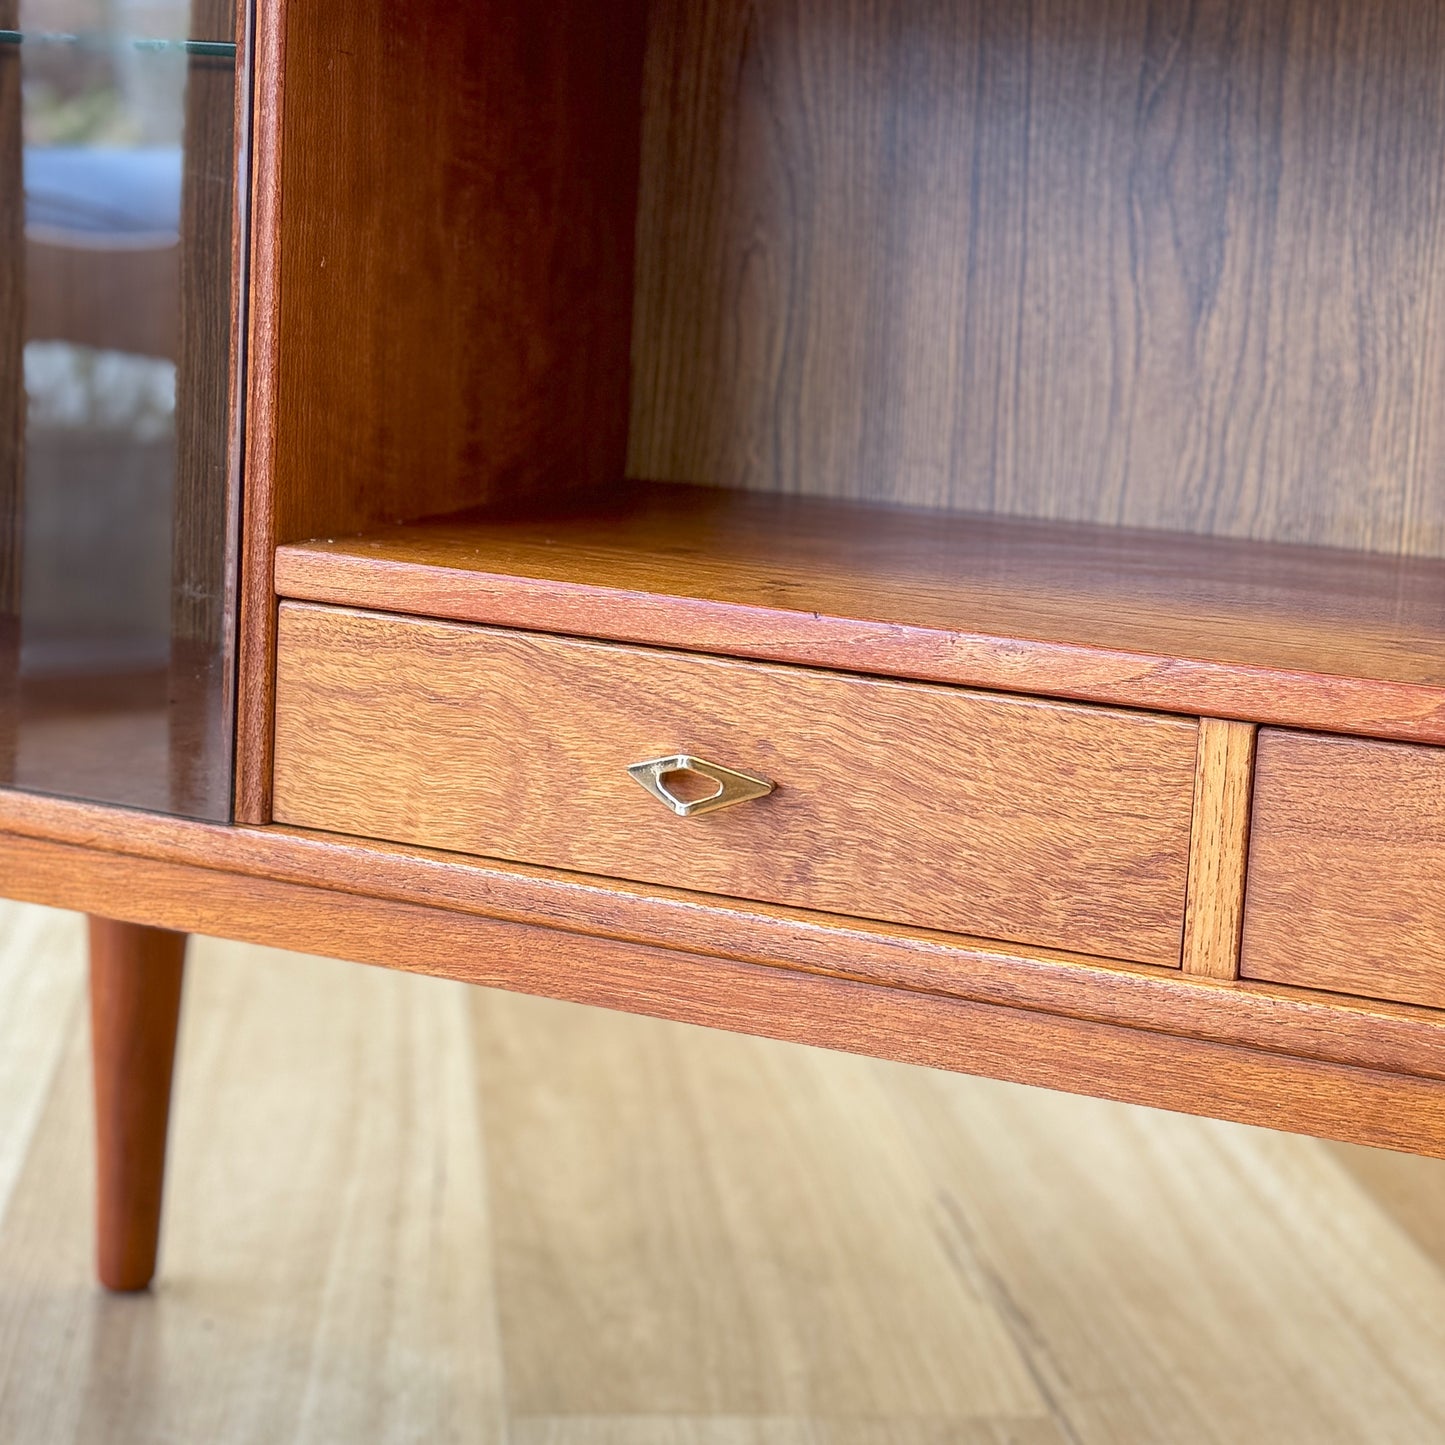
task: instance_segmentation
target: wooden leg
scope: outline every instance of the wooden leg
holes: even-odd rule
[[[99,1280],[109,1289],[119,1291],[144,1290],[154,1274],[160,1223],[169,1106],[186,942],[184,934],[91,917],[90,922],[90,980],[97,1137],[97,1247]]]

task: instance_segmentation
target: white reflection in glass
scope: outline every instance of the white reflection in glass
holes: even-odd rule
[[[26,0],[21,9],[26,306],[26,418],[20,666],[29,718],[16,761],[16,783],[46,788],[59,777],[73,777],[80,791],[88,767],[132,773],[137,798],[160,791],[167,746],[167,668],[170,654],[176,374],[180,321],[180,221],[187,65],[183,50],[137,48],[133,37],[186,37],[190,5],[122,0]]]

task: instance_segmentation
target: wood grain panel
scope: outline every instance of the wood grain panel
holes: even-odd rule
[[[1182,966],[1185,972],[1228,980],[1237,977],[1246,875],[1250,808],[1256,730],[1252,725],[1203,719],[1200,728]]]
[[[1301,735],[1266,729],[1260,733],[1241,971],[1248,977],[1445,1007],[1445,750]]]
[[[1029,522],[655,485],[611,508],[510,520],[463,518],[280,550],[276,583],[284,595],[301,599],[1059,696],[1199,715],[1445,742],[1445,566],[1441,562],[1053,523]]]
[[[519,864],[495,864],[451,854],[286,828],[229,828],[22,793],[0,792],[0,831],[77,848],[321,890],[444,909],[449,912],[772,967],[847,975],[865,981],[1193,1038],[1388,1072],[1445,1079],[1445,1015],[1434,1010],[1244,980],[1220,981],[1147,965],[1081,957],[1052,949],[1022,949],[941,933],[652,887]]]
[[[319,909],[335,894],[426,906],[457,914],[664,948],[694,955],[839,976],[1130,1027],[1389,1072],[1445,1079],[1445,1014],[1433,1010],[1244,980],[1218,981],[1165,968],[1086,958],[1052,950],[1021,949],[925,930],[855,920],[515,864],[504,864],[299,830],[218,826],[0,790],[0,832],[128,859],[179,865],[178,880],[195,870],[305,886]]]
[[[1147,0],[1043,0],[1027,5],[928,0],[884,7],[848,0],[661,0],[655,7],[647,67],[630,469],[642,476],[1445,556],[1445,432],[1435,400],[1445,388],[1441,136],[1445,131],[1445,14],[1433,0],[1212,0],[1164,6]]]
[[[625,451],[644,5],[636,0],[600,8],[584,0],[539,6],[516,0],[422,7],[403,22],[383,8],[266,1],[259,11],[255,270],[258,308],[253,325],[241,771],[237,812],[246,822],[267,820],[273,544],[483,503],[508,504],[539,493],[587,491],[620,475]]]
[[[0,835],[0,872],[10,896],[190,932],[230,937],[639,1013],[1076,1092],[1425,1154],[1445,1155],[1445,1084],[1004,1007],[718,960],[486,920],[466,919],[433,907],[402,904]]]
[[[281,822],[519,861],[1160,964],[1178,964],[1198,724],[953,690],[288,604],[282,606],[278,653],[275,812]],[[626,774],[630,763],[685,752],[777,781],[775,795],[695,819],[676,818]]]
[[[254,0],[253,45],[253,92],[250,117],[250,217],[245,320],[244,467],[239,545],[240,581],[238,613],[235,766],[233,782],[233,816],[239,823],[265,823],[270,817],[275,620],[273,573],[276,532],[275,470],[280,407],[279,378],[283,129],[286,106],[286,0]]]

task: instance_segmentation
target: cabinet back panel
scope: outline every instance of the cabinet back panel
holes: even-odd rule
[[[1445,214],[1445,9],[1431,0],[1042,0],[1023,6],[980,0],[755,0],[655,0],[647,63],[629,470],[636,476],[1445,556]]]

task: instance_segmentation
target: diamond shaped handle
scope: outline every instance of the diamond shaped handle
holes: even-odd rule
[[[692,755],[681,754],[640,762],[628,767],[629,776],[672,812],[681,817],[695,817],[769,795],[777,786],[770,780],[737,771]],[[716,791],[704,797],[690,801],[685,800],[669,789],[666,778],[679,773],[689,773],[705,778],[716,785]]]

